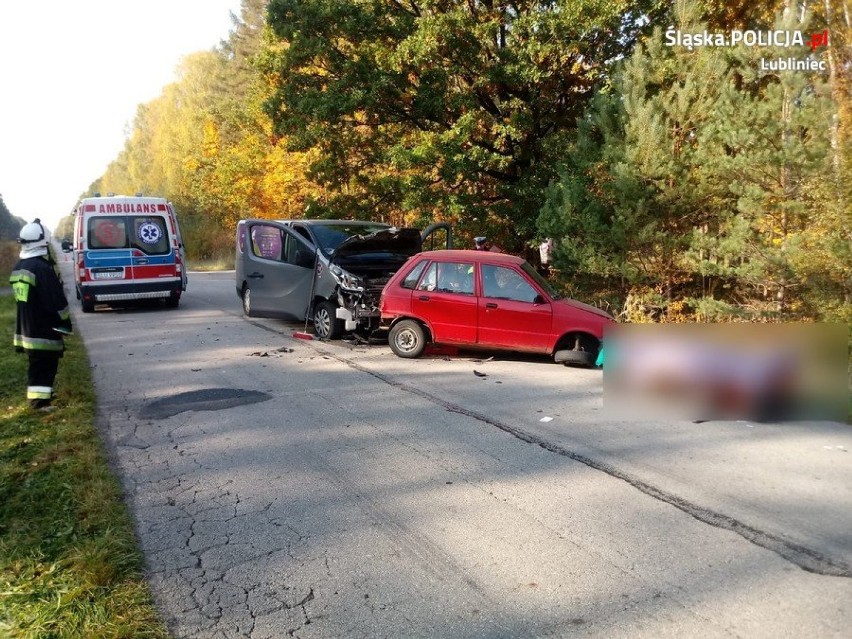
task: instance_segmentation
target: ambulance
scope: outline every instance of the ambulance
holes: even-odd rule
[[[66,252],[73,252],[76,293],[84,313],[93,312],[96,304],[121,305],[139,300],[163,299],[167,307],[176,308],[187,285],[184,249],[175,212],[171,203],[160,197],[109,195],[83,198],[76,209],[73,242],[65,241],[62,247]]]

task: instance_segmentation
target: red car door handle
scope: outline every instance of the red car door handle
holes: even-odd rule
[[[425,295],[418,296],[420,301],[428,302],[430,299],[430,297]]]
[[[495,303],[486,303],[485,307],[488,309],[493,309],[498,308],[498,305]]]

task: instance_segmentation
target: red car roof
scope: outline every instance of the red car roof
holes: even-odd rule
[[[428,259],[445,260],[458,260],[473,261],[483,263],[503,265],[518,265],[524,263],[525,259],[509,254],[492,252],[488,251],[466,250],[436,250],[432,251],[425,251],[419,255]]]

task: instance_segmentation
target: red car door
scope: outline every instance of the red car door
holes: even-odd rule
[[[512,268],[501,266],[480,264],[481,294],[477,299],[478,309],[479,344],[483,346],[530,352],[549,352],[552,341],[552,319],[553,313],[551,305],[532,284],[524,274]]]
[[[442,343],[477,344],[477,300],[474,294],[474,263],[434,261],[430,264],[412,295],[412,314],[426,321],[432,329],[434,342]]]

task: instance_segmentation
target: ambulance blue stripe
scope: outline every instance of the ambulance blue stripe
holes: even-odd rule
[[[86,251],[84,257],[84,264],[86,268],[119,267],[127,267],[132,266],[134,257],[129,250],[103,250],[99,249],[95,250]],[[172,250],[168,254],[158,255],[136,256],[136,259],[147,258],[147,265],[173,264],[176,260]]]

